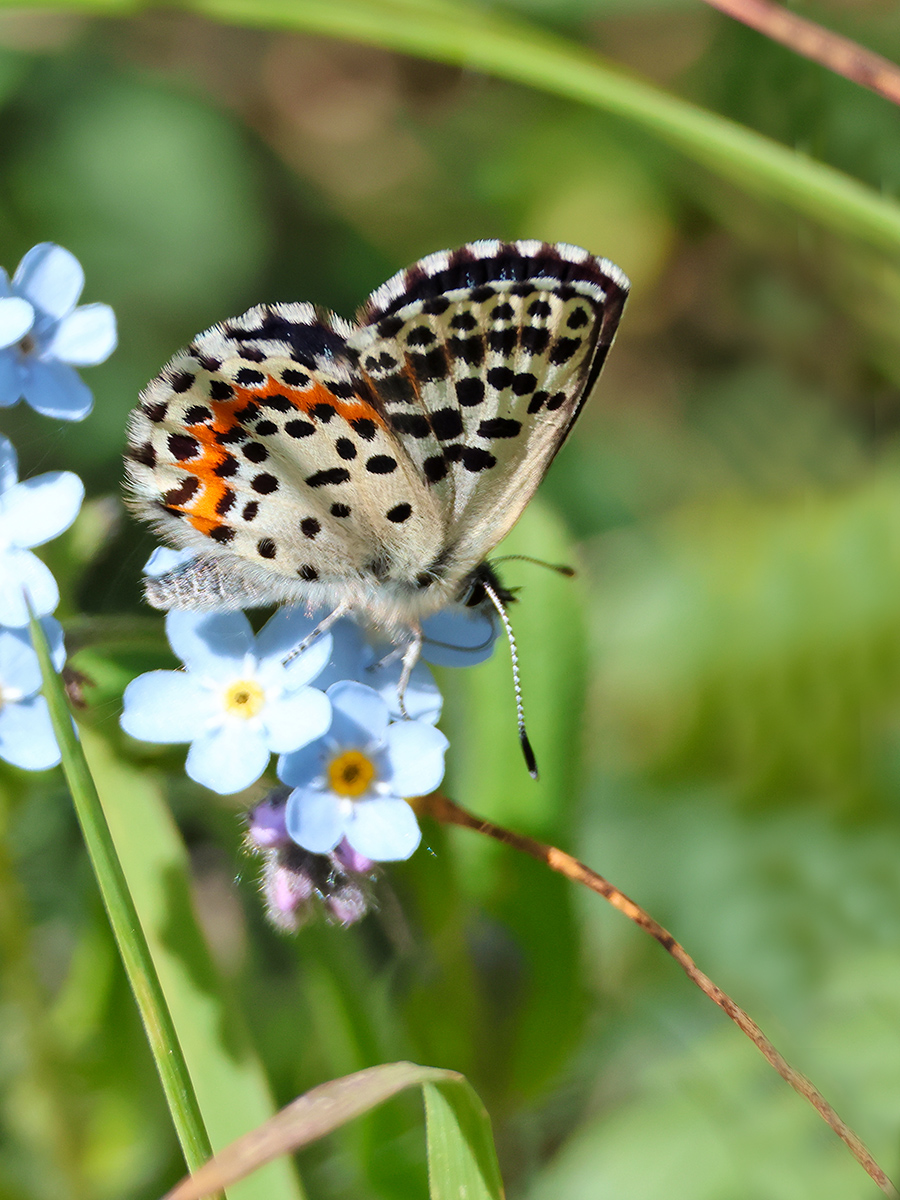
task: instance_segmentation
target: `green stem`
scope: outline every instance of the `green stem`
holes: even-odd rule
[[[538,27],[455,0],[182,0],[183,6],[215,19],[254,26],[308,31],[365,42],[483,72],[593,106],[640,126],[690,157],[745,189],[777,200],[837,231],[896,253],[900,248],[900,205],[839,170],[813,160],[754,131],[647,84],[610,65],[598,55]]]
[[[54,670],[44,634],[36,618],[31,621],[31,638],[41,664],[44,688],[57,741],[62,753],[62,764],[89,855],[124,966],[133,990],[187,1165],[192,1173],[211,1156],[211,1147],[187,1066],[139,918],[112,840],[99,795],[74,730],[60,681]]]

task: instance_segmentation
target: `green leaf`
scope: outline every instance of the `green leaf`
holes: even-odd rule
[[[482,1104],[464,1077],[456,1072],[401,1062],[377,1066],[328,1082],[310,1090],[251,1133],[236,1141],[168,1194],[165,1200],[198,1200],[228,1186],[281,1155],[291,1153],[323,1137],[408,1088],[420,1085],[425,1093],[431,1200],[502,1200],[503,1192],[488,1117]]]
[[[488,1116],[471,1087],[464,1081],[460,1084],[425,1083],[422,1087],[426,1110],[430,1194],[433,1200],[477,1200],[503,1196],[503,1187],[498,1168]]]

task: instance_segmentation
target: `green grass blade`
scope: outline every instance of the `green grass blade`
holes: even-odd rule
[[[192,1177],[183,1181],[167,1195],[166,1200],[198,1200],[228,1186],[278,1157],[309,1145],[410,1087],[421,1086],[425,1095],[431,1195],[436,1200],[502,1200],[503,1190],[487,1113],[468,1081],[457,1072],[403,1062],[379,1065],[317,1086],[287,1106],[259,1128],[232,1144]]]
[[[461,0],[181,0],[182,7],[216,20],[256,27],[313,32],[372,44],[486,73],[588,105],[634,123],[726,179],[751,192],[775,200],[841,234],[852,236],[886,251],[900,250],[900,205],[848,175],[747,128],[632,77],[594,53],[516,17],[496,13]],[[156,6],[134,0],[56,0],[36,7],[125,14]],[[0,0],[0,8],[14,6]]]
[[[483,72],[583,103],[631,121],[733,183],[782,203],[837,232],[851,235],[883,249],[900,250],[900,205],[849,176],[736,123],[632,77],[579,46],[518,19],[454,0],[191,0],[184,6],[218,20],[254,26],[308,31],[365,42]]]
[[[88,731],[83,732],[84,749],[96,781],[116,847],[120,855],[182,1047],[214,1151],[270,1118],[274,1108],[264,1071],[252,1047],[245,1023],[210,955],[206,940],[196,921],[190,896],[188,863],[184,845],[159,789],[147,774],[116,757],[106,741]],[[284,1159],[229,1190],[229,1200],[297,1200],[301,1194],[293,1166]],[[302,1039],[294,1052],[302,1054]]]
[[[426,1113],[429,1180],[431,1200],[501,1200],[504,1194],[488,1116],[478,1097],[465,1079],[450,1084],[434,1082],[422,1084]]]
[[[37,620],[31,618],[31,638],[40,662],[46,699],[62,756],[62,765],[68,783],[85,843],[127,974],[136,999],[186,1162],[191,1170],[210,1155],[210,1143],[177,1034],[125,876],[113,842],[94,781],[72,723],[60,677],[54,671],[44,633]]]

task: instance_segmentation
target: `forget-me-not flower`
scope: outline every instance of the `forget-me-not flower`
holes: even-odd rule
[[[42,683],[39,663],[27,630],[0,628],[0,757],[15,766],[27,770],[42,770],[58,765],[61,757],[53,730],[46,700],[40,693]],[[41,622],[56,670],[61,670],[65,660],[62,630],[55,618],[46,617]]]
[[[172,648],[185,664],[186,671],[155,671],[137,677],[126,687],[121,725],[130,736],[160,743],[191,742],[185,769],[192,779],[223,795],[239,791],[256,781],[268,765],[270,753],[292,752],[321,736],[330,727],[331,705],[322,690],[309,686],[328,661],[332,639],[326,632],[285,666],[285,660],[316,625],[301,609],[280,609],[255,637],[244,613],[173,611],[168,614],[165,627]]]
[[[0,625],[19,627],[28,625],[29,616],[26,595],[36,616],[50,614],[59,601],[58,587],[50,569],[29,550],[56,537],[71,525],[78,513],[83,499],[84,489],[80,479],[72,472],[52,472],[18,483],[16,452],[8,439],[0,436]]]
[[[437,787],[444,774],[444,756],[448,743],[444,735],[425,720],[390,721],[389,705],[379,693],[359,682],[346,680],[333,684],[327,691],[333,709],[332,725],[324,737],[279,759],[278,776],[294,789],[288,799],[285,817],[287,833],[300,846],[317,854],[328,854],[345,839],[354,851],[374,861],[407,859],[421,841],[416,817],[405,798],[425,794]]]
[[[42,415],[68,420],[81,420],[91,411],[93,395],[73,368],[99,364],[109,356],[118,344],[114,312],[107,304],[97,303],[76,307],[84,285],[84,273],[77,259],[69,251],[52,243],[42,243],[27,251],[11,281],[0,267],[0,407],[11,406],[23,398]]]
[[[329,663],[317,680],[317,686],[324,689],[341,680],[355,680],[377,691],[388,704],[391,719],[398,720],[404,717],[426,720],[432,725],[436,723],[441,713],[443,698],[430,670],[423,661],[417,662],[410,675],[404,694],[404,712],[400,712],[399,685],[403,669],[402,656],[398,649],[385,643],[371,644],[358,624],[348,616],[337,621],[331,628],[333,644]],[[327,614],[321,612],[315,615],[320,619]]]

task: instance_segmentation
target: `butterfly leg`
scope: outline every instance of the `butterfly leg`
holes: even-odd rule
[[[333,611],[320,621],[310,634],[301,641],[282,661],[282,666],[287,666],[303,653],[318,637],[329,629],[340,618],[350,611],[349,605],[339,604]]]
[[[401,716],[406,720],[410,719],[405,703],[405,693],[409,683],[412,671],[419,659],[423,642],[423,634],[421,629],[417,624],[413,629],[413,637],[403,651],[402,662],[402,670],[398,685],[398,699]]]

